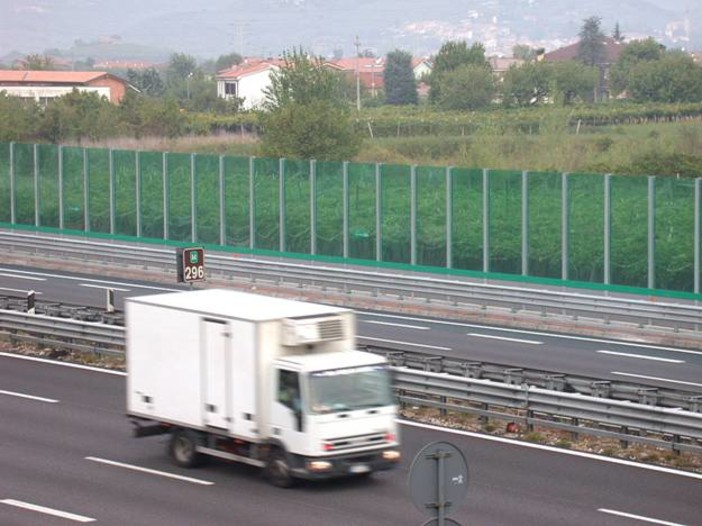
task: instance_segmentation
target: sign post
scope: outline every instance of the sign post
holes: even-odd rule
[[[189,283],[205,280],[204,249],[201,247],[195,247],[191,248],[177,248],[177,274],[178,282],[184,282]]]

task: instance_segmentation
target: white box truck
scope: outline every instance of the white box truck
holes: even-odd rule
[[[396,402],[392,393],[390,373],[386,358],[355,349],[355,313],[349,309],[223,289],[208,289],[132,297],[125,300],[126,324],[127,414],[134,424],[135,437],[170,434],[168,452],[177,465],[194,468],[207,455],[261,467],[274,485],[288,488],[298,479],[320,479],[370,473],[393,468],[400,460]]]

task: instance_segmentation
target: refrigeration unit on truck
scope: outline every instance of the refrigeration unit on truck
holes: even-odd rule
[[[261,467],[274,485],[288,487],[297,479],[319,479],[364,474],[393,468],[400,460],[396,402],[392,393],[389,366],[384,357],[356,350],[355,313],[350,309],[222,289],[205,289],[134,297],[126,299],[127,414],[134,424],[135,437],[169,434],[168,451],[176,465],[193,468],[208,455]]]

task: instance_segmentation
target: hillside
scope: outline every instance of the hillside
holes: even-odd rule
[[[359,37],[361,47],[382,54],[397,48],[406,49],[419,56],[434,52],[445,40],[458,39],[482,42],[490,53],[510,54],[513,44],[522,43],[552,49],[575,39],[585,17],[601,16],[603,31],[610,32],[618,21],[624,34],[631,38],[653,36],[670,47],[702,48],[702,4],[693,0],[624,0],[617,2],[598,0],[440,0],[429,3],[424,0],[359,0],[353,3],[336,0],[205,0],[196,4],[186,0],[122,0],[118,10],[105,8],[105,3],[92,0],[9,0],[0,4],[0,56],[10,52],[33,53],[56,50],[75,59],[114,58],[113,51],[126,44],[141,46],[140,56],[123,58],[158,58],[176,50],[205,59],[234,51],[247,55],[277,55],[282,51],[299,45],[327,56],[337,51],[347,56],[354,54],[354,38]],[[100,46],[84,46],[99,41]]]

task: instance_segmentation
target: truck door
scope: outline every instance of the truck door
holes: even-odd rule
[[[229,335],[228,325],[225,321],[212,319],[202,319],[202,326],[201,353],[203,364],[203,421],[205,425],[225,429],[229,428],[231,407],[229,398],[230,376]]]
[[[276,375],[274,402],[271,415],[271,422],[274,436],[282,439],[289,451],[296,452],[302,451],[306,445],[305,425],[302,407],[302,393],[301,395],[299,372],[293,371],[278,369]]]

